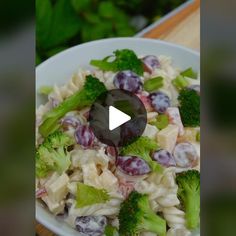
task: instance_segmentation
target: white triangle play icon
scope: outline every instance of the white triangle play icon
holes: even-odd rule
[[[112,106],[109,106],[109,130],[111,131],[116,128],[130,120],[131,120],[131,117],[126,114],[123,112],[119,110]]]

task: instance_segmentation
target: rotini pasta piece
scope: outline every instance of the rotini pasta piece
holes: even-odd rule
[[[79,69],[77,73],[73,75],[69,82],[62,86],[60,86],[54,85],[53,90],[54,91],[50,94],[49,95],[50,99],[53,99],[57,101],[61,102],[66,98],[72,95],[83,87],[84,83],[86,79],[86,76],[90,74],[90,72],[80,69]]]
[[[113,194],[110,194],[111,198],[109,201],[103,204],[95,204],[93,205],[80,208],[76,208],[76,204],[75,200],[74,202],[70,208],[69,211],[68,217],[66,221],[73,227],[74,227],[74,224],[76,217],[81,216],[86,216],[90,215],[97,216],[102,215],[113,218],[114,216],[118,215],[120,209],[120,205],[123,200],[124,200],[122,195],[116,193],[111,193]]]
[[[113,82],[113,78],[115,74],[114,72],[104,72],[100,70],[96,71],[94,71],[94,73],[95,77],[96,77],[102,82],[103,82],[108,90],[115,89],[114,83]]]
[[[185,228],[170,228],[167,233],[167,236],[190,236],[191,234],[191,232]]]
[[[91,162],[101,166],[101,168],[108,168],[109,158],[105,153],[104,147],[98,150],[86,149],[88,150],[81,149],[80,147],[76,147],[71,153],[72,166],[75,168],[80,167],[85,164],[91,163]]]

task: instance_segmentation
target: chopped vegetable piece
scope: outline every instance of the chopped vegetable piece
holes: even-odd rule
[[[200,142],[200,131],[198,131],[196,135],[196,141]]]
[[[150,122],[151,125],[155,125],[159,130],[160,128],[160,130],[165,128],[167,127],[169,123],[169,119],[167,115],[165,114],[161,114],[157,116],[156,120],[154,120]]]
[[[173,150],[176,144],[177,139],[178,135],[179,129],[177,125],[169,124],[168,126],[157,133],[157,137],[158,143],[160,146],[162,148],[172,153]]]
[[[196,128],[189,127],[185,127],[184,130],[184,134],[178,137],[178,143],[183,142],[195,142],[196,140],[197,132],[198,132]]]
[[[152,210],[149,203],[148,195],[139,193],[134,190],[125,201],[121,205],[120,211],[118,216],[120,225],[119,226],[119,236],[135,236],[139,234],[144,231],[149,231],[155,233],[160,236],[166,236],[166,221],[159,216],[155,214]]]
[[[179,109],[181,117],[182,122],[185,127],[189,126],[190,127],[195,127],[200,125],[200,97],[198,93],[194,90],[189,89],[185,88],[187,89],[182,89],[179,94],[178,99],[180,104]]]
[[[152,171],[159,172],[163,171],[161,165],[154,161],[152,159],[150,155],[151,152],[157,150],[158,148],[158,144],[154,141],[147,137],[145,137],[141,136],[141,137],[134,141],[134,142],[123,147],[122,147],[121,151],[121,155],[126,156],[124,155],[136,156],[141,158],[147,162],[152,169]]]
[[[149,92],[153,92],[157,90],[162,87],[163,87],[163,77],[159,76],[159,77],[152,78],[148,80],[147,79],[144,83],[144,89]]]
[[[110,198],[106,190],[102,189],[97,189],[91,186],[86,185],[82,183],[78,183],[77,187],[76,206],[77,208],[81,208],[87,206],[100,203],[104,203],[108,201]]]
[[[41,86],[38,91],[40,94],[48,95],[49,94],[53,91],[53,87],[51,86]]]
[[[103,83],[101,82],[96,78],[90,75],[88,76],[87,76],[85,84],[82,90],[79,91],[69,97],[56,107],[47,113],[45,115],[43,118],[44,120],[42,124],[41,124],[39,128],[39,132],[45,137],[46,137],[51,133],[55,131],[59,128],[60,125],[58,121],[61,118],[68,112],[77,109],[81,109],[88,106],[92,105],[92,104],[96,99],[99,96],[103,93],[107,91]]]
[[[182,76],[191,78],[192,79],[197,79],[197,72],[195,72],[191,67],[189,68],[188,68],[180,73]]]
[[[178,196],[184,208],[186,213],[185,215],[187,228],[192,229],[193,229],[197,228],[199,224],[200,204],[200,173],[196,170],[188,170],[177,175],[176,180],[178,187]]]
[[[70,165],[70,156],[66,149],[67,147],[72,145],[75,141],[65,134],[59,131],[56,131],[47,137],[43,143],[39,146],[36,152],[36,173],[37,177],[45,177],[48,173],[52,171],[57,171],[60,175],[64,171],[68,169]]]
[[[172,80],[172,84],[179,90],[180,90],[188,86],[189,84],[189,82],[181,75],[180,75],[175,78],[177,79]]]
[[[104,231],[105,236],[119,236],[117,229],[117,228],[114,227],[110,225],[107,225],[105,229],[105,233]]]
[[[139,75],[143,75],[143,67],[142,62],[132,50],[126,49],[121,49],[123,50],[118,50],[114,51],[115,57],[115,58],[112,62],[108,61],[112,56],[105,57],[104,59],[100,60],[92,60],[91,59],[90,64],[97,67],[102,70],[107,71],[112,71],[116,72],[119,71],[130,70],[134,72]]]

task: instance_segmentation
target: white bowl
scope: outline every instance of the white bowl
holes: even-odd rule
[[[200,71],[200,58],[199,53],[181,46],[158,40],[137,38],[114,38],[110,39],[99,40],[79,45],[66,50],[52,57],[38,66],[36,69],[36,90],[43,85],[63,84],[69,79],[74,72],[76,72],[79,67],[86,68],[90,68],[89,63],[91,59],[100,59],[112,54],[113,51],[117,49],[122,49],[126,48],[134,50],[139,55],[166,55],[172,57],[174,66],[184,69],[190,67],[197,71]],[[80,234],[65,223],[57,220],[54,216],[41,206],[40,202],[36,202],[36,220],[58,235],[65,236],[77,236]],[[40,95],[39,97],[36,92],[36,105],[37,107],[45,102]]]

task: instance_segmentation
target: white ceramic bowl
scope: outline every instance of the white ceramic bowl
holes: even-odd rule
[[[63,84],[69,79],[74,72],[76,72],[79,67],[90,68],[89,63],[91,59],[101,59],[108,55],[111,55],[114,50],[127,48],[135,51],[139,55],[166,55],[172,57],[174,66],[184,69],[190,67],[197,71],[200,71],[200,58],[199,53],[181,46],[158,40],[135,38],[114,38],[110,39],[99,40],[79,45],[64,51],[52,57],[38,66],[36,69],[36,91],[43,85]],[[65,236],[77,236],[80,234],[63,222],[56,220],[54,216],[41,206],[40,202],[36,202],[36,220],[58,235]],[[45,102],[42,98],[36,94],[36,105],[37,107]]]

